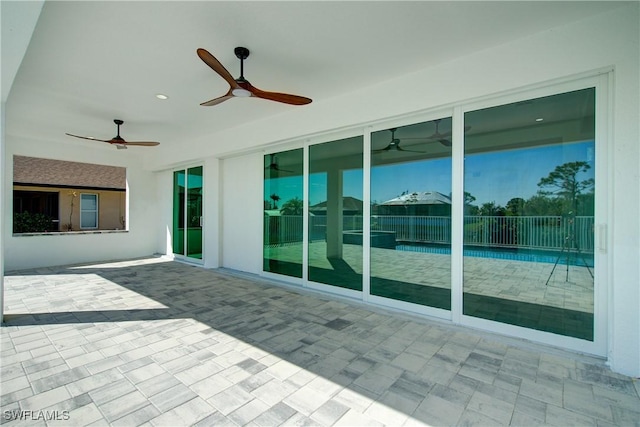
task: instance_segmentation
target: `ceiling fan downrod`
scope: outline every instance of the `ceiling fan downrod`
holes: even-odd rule
[[[119,133],[120,127],[124,122],[120,119],[114,119],[114,122],[117,126],[117,133],[116,137],[112,138],[115,140],[123,140],[123,138],[121,138]]]
[[[250,52],[247,48],[243,47],[237,47],[233,50],[237,58],[240,59],[240,77],[235,80],[246,82],[246,80],[244,77],[244,67],[243,69],[244,60],[249,57]]]

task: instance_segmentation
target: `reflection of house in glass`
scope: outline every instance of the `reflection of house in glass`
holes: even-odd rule
[[[71,230],[112,230],[125,228],[126,168],[119,167],[37,158],[14,155],[13,191],[14,232],[66,231]],[[34,228],[35,216],[50,218],[48,224]]]
[[[344,216],[362,215],[363,211],[363,201],[353,197],[345,196],[342,202],[342,211]],[[327,215],[327,200],[309,207],[309,212],[314,215]]]
[[[451,201],[450,197],[436,191],[429,192],[419,192],[407,193],[378,205],[377,210],[377,215],[407,215],[430,216],[451,216]]]

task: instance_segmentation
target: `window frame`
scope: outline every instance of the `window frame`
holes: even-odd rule
[[[99,228],[99,195],[96,193],[80,193],[80,202],[79,213],[80,217],[79,226],[81,230],[95,230]],[[84,196],[93,196],[95,200],[95,209],[84,209],[83,206]],[[89,227],[83,226],[83,222],[84,216],[90,214],[95,215],[95,227]]]

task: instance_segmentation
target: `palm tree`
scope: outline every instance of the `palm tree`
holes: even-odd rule
[[[270,195],[270,197],[273,201],[273,209],[278,209],[277,204],[277,202],[281,199],[278,195],[274,193],[275,194]]]
[[[296,198],[291,199],[284,203],[280,211],[282,215],[303,215],[303,201],[297,197]]]

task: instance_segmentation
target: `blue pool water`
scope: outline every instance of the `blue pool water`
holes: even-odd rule
[[[465,248],[463,251],[464,256],[486,258],[546,263],[555,263],[557,259],[559,264],[566,265],[568,260],[569,265],[586,266],[593,267],[593,255],[578,253],[575,251],[559,253],[561,252],[540,251],[524,249],[517,251],[498,248]],[[424,253],[441,254],[450,254],[452,250],[448,247],[424,245],[412,245],[402,244],[396,246],[396,250]]]

